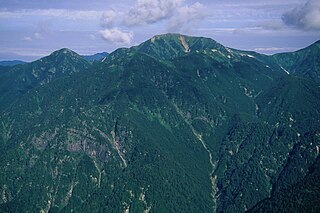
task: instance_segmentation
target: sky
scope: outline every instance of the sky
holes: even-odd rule
[[[244,50],[251,50],[266,54],[293,51],[307,46],[320,39],[320,0],[186,0],[65,0],[0,0],[0,60],[17,60],[32,61],[47,55],[56,50],[63,48],[69,48],[83,55],[89,55],[100,52],[111,52],[121,47],[128,47],[140,44],[155,35],[167,33],[179,33],[192,36],[199,36],[211,38],[226,46]]]

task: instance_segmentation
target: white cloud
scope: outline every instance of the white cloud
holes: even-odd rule
[[[38,39],[44,39],[43,35],[40,33],[38,32],[34,34],[35,38]]]
[[[111,28],[113,29],[105,29],[100,31],[100,33],[103,39],[109,42],[122,44],[129,45],[132,43],[133,39],[133,33],[131,32],[126,32],[119,30],[121,29],[115,28]]]
[[[124,20],[124,24],[129,26],[154,23],[161,20],[170,18],[174,15],[175,11],[178,7],[180,7],[184,0],[137,0],[136,4],[133,6],[125,16]]]
[[[170,21],[170,27],[169,25],[170,30],[177,31],[185,31],[183,32],[189,31],[190,28],[194,28],[199,22],[209,15],[208,10],[207,12],[204,6],[204,5],[198,2],[195,3],[189,6],[187,5],[177,9],[177,14],[174,15]]]
[[[132,44],[133,37],[133,33],[121,31],[118,27],[126,29],[145,24],[151,25],[153,24],[156,26],[161,20],[172,31],[185,32],[192,28],[195,28],[200,21],[209,15],[209,14],[205,6],[198,2],[191,5],[186,5],[184,0],[136,0],[135,4],[127,12],[123,10],[115,11],[117,10],[108,10],[103,13],[100,19],[100,24],[103,29],[100,33],[103,39],[109,42],[127,44]]]
[[[32,41],[32,38],[28,36],[26,36],[22,38],[23,41],[30,42]]]
[[[113,10],[108,10],[104,12],[103,13],[101,17],[100,22],[100,23],[102,27],[110,27],[114,26],[114,24],[119,15],[118,12],[117,12]]]
[[[283,14],[282,19],[285,24],[304,30],[320,30],[320,1],[318,0],[310,0],[305,4],[295,8],[294,9]]]

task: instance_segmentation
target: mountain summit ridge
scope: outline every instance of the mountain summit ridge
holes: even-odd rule
[[[188,36],[180,34],[163,34],[161,35],[156,35],[141,44],[136,47],[137,50],[163,59],[167,59],[183,55],[187,53],[198,51],[202,51],[211,48],[224,49],[223,45],[220,44],[214,40],[209,38]]]

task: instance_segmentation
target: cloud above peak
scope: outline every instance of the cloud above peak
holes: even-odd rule
[[[161,20],[170,18],[173,16],[176,9],[181,6],[184,1],[185,0],[137,0],[136,4],[133,6],[125,16],[124,20],[124,24],[131,26],[133,25],[137,25],[154,23]]]
[[[108,10],[104,12],[103,13],[100,20],[100,25],[103,27],[110,27],[114,26],[115,23],[119,15],[115,10]]]
[[[190,28],[194,28],[199,22],[200,21],[209,15],[209,12],[205,9],[204,5],[198,2],[195,3],[191,5],[186,5],[180,8],[178,8],[177,13],[171,18],[169,28],[170,31],[177,31],[188,32]]]
[[[100,31],[100,33],[103,39],[109,42],[120,44],[128,45],[132,44],[133,38],[133,33],[131,32],[127,32],[119,30],[121,29],[116,28],[113,28],[109,29],[105,29]]]
[[[135,4],[128,11],[114,10],[113,9],[103,12],[100,19],[100,25],[103,30],[99,31],[103,39],[109,42],[127,44],[131,44],[134,36],[133,32],[126,32],[119,29],[129,30],[142,25],[152,25],[161,22],[167,26],[167,30],[173,32],[188,32],[192,29],[194,29],[201,20],[208,16],[204,5],[198,2],[189,5],[183,0],[136,0]]]
[[[300,6],[293,9],[283,14],[282,19],[285,24],[289,26],[292,26],[299,29],[306,30],[311,30],[320,31],[320,1],[318,0],[310,0],[305,4]]]
[[[22,38],[22,41],[29,42],[33,41],[32,40],[32,38],[28,36],[26,36]]]

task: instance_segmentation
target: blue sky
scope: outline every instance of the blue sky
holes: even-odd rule
[[[150,38],[154,35],[171,32],[212,38],[226,46],[269,54],[278,52],[293,51],[307,46],[320,39],[320,0],[223,0],[200,0],[196,1],[190,0],[118,0],[114,1],[106,0],[57,0],[53,1],[39,0],[0,0],[0,60],[9,60],[16,59],[31,61],[49,54],[55,50],[66,47],[71,49],[81,54],[92,54],[104,51],[111,52],[120,47],[136,45]]]

